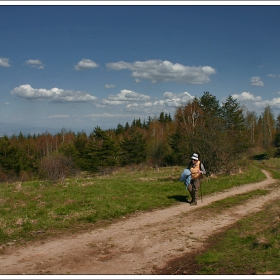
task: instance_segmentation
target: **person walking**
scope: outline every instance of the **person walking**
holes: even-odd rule
[[[198,155],[197,153],[193,153],[193,154],[191,157],[191,161],[189,164],[188,169],[190,170],[191,174],[191,179],[188,189],[190,193],[191,197],[190,205],[192,206],[197,205],[198,195],[198,191],[201,186],[201,180],[206,173],[206,171],[202,162],[199,160]]]

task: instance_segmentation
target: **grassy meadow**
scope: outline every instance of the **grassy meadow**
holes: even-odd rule
[[[239,221],[227,231],[211,237],[209,241],[210,246],[203,252],[195,256],[194,263],[196,263],[196,270],[194,274],[201,275],[264,275],[280,275],[280,269],[280,201],[277,199],[267,206],[260,212],[250,215]],[[228,198],[224,200],[215,202],[211,205],[207,206],[209,211],[213,215],[215,211],[218,213],[221,208],[242,203],[256,195],[265,195],[270,189],[262,189],[244,194]],[[280,159],[270,159],[261,161],[255,162],[256,166],[270,171],[275,179],[280,179]],[[270,188],[279,188],[280,184],[275,185]]]
[[[0,253],[5,251],[6,246],[23,244],[35,240],[42,240],[49,236],[60,235],[93,229],[138,211],[145,211],[167,207],[186,201],[188,194],[183,183],[178,180],[185,167],[169,167],[157,169],[140,167],[121,168],[116,170],[110,175],[102,175],[91,176],[84,174],[76,178],[67,179],[63,184],[51,181],[41,181],[6,183],[0,184]],[[196,265],[196,271],[192,274],[203,275],[225,275],[238,274],[242,275],[255,274],[280,274],[280,202],[276,200],[262,211],[242,219],[230,229],[210,238],[208,248],[195,256],[193,261]],[[265,176],[259,169],[268,169],[276,179],[280,179],[280,159],[271,159],[269,160],[256,161],[249,165],[248,169],[234,175],[206,177],[202,184],[203,197],[235,186],[263,180]],[[214,215],[227,208],[249,201],[252,197],[266,195],[270,188],[230,197],[194,211],[203,211],[208,215]]]
[[[209,242],[211,245],[208,249],[194,258],[199,268],[194,273],[200,275],[279,275],[280,273],[280,222],[280,204],[279,200],[275,200],[275,202],[266,206],[265,210],[249,216],[239,221],[230,229],[220,234],[211,237]]]
[[[157,169],[140,167],[118,169],[112,175],[98,176],[83,176],[65,180],[64,184],[48,181],[41,181],[6,183],[0,184],[0,247],[9,244],[19,244],[57,234],[73,233],[82,230],[91,229],[138,211],[148,211],[153,209],[167,207],[182,202],[186,202],[187,191],[183,183],[178,180],[185,167],[169,167]],[[262,180],[266,177],[256,166],[252,165],[245,172],[233,175],[205,178],[202,187],[203,196],[239,185]]]

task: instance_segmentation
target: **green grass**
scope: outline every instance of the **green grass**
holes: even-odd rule
[[[58,233],[74,232],[96,226],[103,221],[110,221],[135,212],[167,207],[185,201],[188,194],[183,183],[178,180],[184,167],[171,168],[161,168],[159,173],[152,169],[146,169],[131,171],[127,169],[121,169],[113,174],[104,176],[97,176],[90,178],[79,178],[66,180],[63,185],[45,181],[26,182],[22,183],[0,184],[0,245],[10,242],[20,243]],[[265,178],[256,166],[251,165],[246,172],[232,176],[219,176],[215,178],[205,179],[202,184],[203,190],[203,195],[225,190],[233,186],[259,181]]]
[[[244,219],[238,222],[235,227],[222,234],[215,236],[215,245],[210,249],[196,258],[200,268],[196,274],[227,275],[233,274],[236,275],[268,274],[279,275],[280,273],[280,223],[280,203],[278,200],[267,206],[265,210]]]
[[[195,273],[199,275],[280,275],[280,204],[279,200],[276,200],[271,203],[263,210],[255,214],[253,214],[239,221],[230,230],[214,236],[209,239],[209,244],[212,244],[210,249],[196,257],[196,261],[200,268]],[[218,212],[228,205],[237,205],[236,199],[240,203],[248,199],[252,195],[264,195],[269,190],[255,190],[255,191],[237,196],[232,197],[219,201],[207,206],[210,213]],[[280,179],[280,159],[270,159],[256,162],[255,164],[261,168],[270,171],[274,179]],[[279,183],[273,187],[279,188]]]
[[[261,172],[259,168],[254,165],[250,165],[248,168],[247,172],[243,172],[239,174],[235,175],[219,176],[212,178],[206,178],[202,183],[202,190],[204,195],[211,194],[215,192],[218,192],[226,190],[235,186],[239,186],[245,184],[247,184],[253,182],[257,182],[265,179],[266,178],[265,174]]]
[[[213,216],[214,213],[220,214],[223,210],[239,205],[240,205],[253,198],[265,195],[267,195],[272,190],[261,189],[257,189],[252,191],[245,193],[232,196],[226,198],[212,203],[209,205],[203,207],[202,210],[206,215],[204,213],[204,217],[208,216]]]
[[[255,161],[254,164],[260,168],[264,169],[268,171],[272,174],[273,178],[278,179],[280,179],[280,158],[269,158],[271,159]]]

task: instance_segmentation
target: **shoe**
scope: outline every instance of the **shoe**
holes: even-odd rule
[[[190,205],[192,206],[197,205],[197,202],[191,202]]]

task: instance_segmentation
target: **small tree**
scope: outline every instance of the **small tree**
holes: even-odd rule
[[[266,106],[262,114],[262,120],[263,140],[263,146],[265,149],[269,149],[270,148],[274,145],[276,130],[276,122],[274,118],[274,115],[272,111],[272,109],[269,105],[267,106]]]
[[[129,134],[129,137],[125,137],[121,144],[120,143],[121,151],[120,160],[122,165],[134,164],[138,164],[144,162],[146,158],[146,140],[144,139],[142,134],[138,131],[131,130]]]

